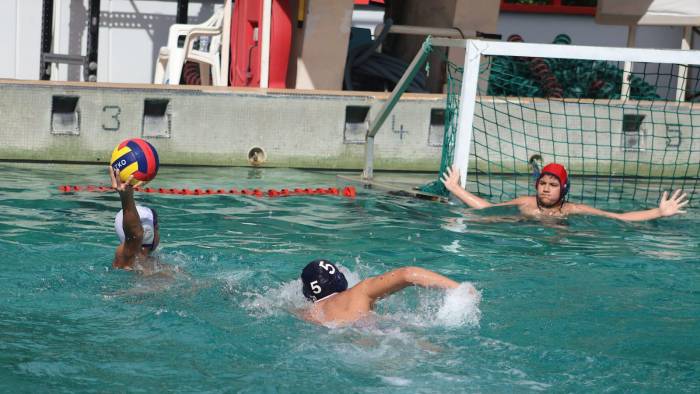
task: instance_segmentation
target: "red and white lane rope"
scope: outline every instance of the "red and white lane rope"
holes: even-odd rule
[[[187,195],[201,196],[204,195],[243,195],[259,197],[283,197],[305,195],[320,195],[341,196],[352,198],[356,197],[356,189],[352,186],[347,186],[340,189],[334,187],[324,188],[296,188],[272,189],[262,190],[258,188],[252,189],[210,189],[164,188],[138,187],[133,189],[138,192],[162,194]],[[114,190],[111,187],[91,185],[84,186],[74,185],[62,185],[58,187],[59,191],[66,193],[81,192],[106,192]]]

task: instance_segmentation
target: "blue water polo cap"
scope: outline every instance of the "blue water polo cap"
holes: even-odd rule
[[[335,264],[327,260],[320,259],[313,261],[306,265],[301,274],[301,278],[303,285],[303,293],[306,298],[315,302],[323,299],[333,294],[346,290],[349,285],[344,275]]]

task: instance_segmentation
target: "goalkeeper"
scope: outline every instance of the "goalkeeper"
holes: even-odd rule
[[[621,213],[609,212],[583,204],[567,202],[565,198],[569,189],[569,181],[566,169],[561,164],[551,163],[543,168],[535,183],[536,196],[522,196],[509,201],[497,204],[493,204],[467,191],[459,185],[459,171],[457,167],[448,168],[441,179],[446,188],[471,208],[481,209],[493,206],[500,206],[517,205],[523,215],[534,217],[563,217],[573,214],[582,214],[597,215],[625,221],[644,221],[685,213],[682,209],[688,204],[687,194],[678,189],[669,197],[668,192],[664,192],[658,207],[646,210]]]

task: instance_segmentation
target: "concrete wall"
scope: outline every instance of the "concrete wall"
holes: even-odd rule
[[[353,14],[353,0],[306,0],[306,14],[303,29],[296,29],[294,46],[291,63],[292,68],[295,78],[287,85],[302,89],[317,89],[338,90],[342,89],[343,80]]]
[[[0,160],[25,160],[106,163],[114,146],[124,138],[145,137],[155,145],[163,164],[207,165],[249,165],[248,156],[251,148],[262,147],[267,157],[266,166],[361,170],[364,164],[364,138],[367,128],[362,110],[369,110],[370,119],[377,113],[387,96],[362,94],[281,90],[260,91],[251,89],[197,88],[154,88],[147,85],[100,85],[84,83],[70,84],[0,81]],[[473,146],[478,157],[490,159],[489,172],[527,171],[527,161],[534,154],[540,154],[546,162],[565,158],[573,173],[606,173],[634,175],[679,175],[679,170],[697,173],[700,162],[700,143],[693,125],[700,124],[700,104],[657,102],[624,103],[606,100],[577,102],[514,98],[506,101],[483,97],[476,105]],[[404,95],[377,135],[375,142],[375,169],[434,171],[439,167],[444,129],[437,114],[444,106],[444,95]],[[638,131],[623,131],[624,115],[644,116]]]
[[[271,90],[266,92],[252,89],[198,88],[157,88],[147,85],[104,85],[84,83],[70,84],[0,81],[0,159],[93,162],[107,162],[114,146],[123,139],[131,137],[147,137],[158,149],[162,163],[198,165],[248,165],[248,153],[252,147],[261,147],[267,155],[266,166],[353,169],[362,169],[364,162],[364,136],[367,129],[362,108],[369,108],[371,118],[383,103],[386,94],[373,95]],[[444,107],[444,95],[407,95],[397,106],[377,135],[375,142],[375,169],[437,170],[441,154],[443,125],[430,126],[431,109]],[[360,115],[353,116],[353,107],[360,107]]]

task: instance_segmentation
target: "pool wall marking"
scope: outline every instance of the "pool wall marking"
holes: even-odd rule
[[[388,93],[368,93],[187,87],[173,88],[150,85],[98,84],[0,80],[0,138],[0,160],[62,161],[96,163],[107,162],[110,152],[117,143],[129,137],[147,138],[158,150],[163,164],[192,165],[250,165],[250,151],[255,147],[262,149],[265,155],[263,166],[338,169],[362,169],[364,162],[365,115],[378,111]],[[378,169],[432,171],[439,167],[441,146],[428,144],[439,136],[431,135],[430,110],[444,108],[444,95],[406,95],[394,111],[396,127],[402,126],[411,133],[392,133],[391,124],[384,126],[377,138],[376,161]]]
[[[361,170],[364,165],[364,140],[368,123],[389,96],[385,93],[201,87],[197,86],[171,87],[167,86],[69,82],[0,80],[0,160],[62,161],[96,163],[107,163],[112,147],[129,137],[147,138],[159,150],[162,165],[193,165],[248,166],[252,163],[269,167],[282,167]],[[642,102],[636,105],[618,103],[613,100],[572,102],[522,99],[529,106],[512,125],[522,130],[522,140],[513,140],[510,150],[489,146],[486,141],[475,146],[478,157],[490,157],[492,172],[513,172],[513,162],[525,164],[534,151],[548,160],[565,151],[571,159],[571,169],[581,173],[607,171],[620,176],[631,170],[653,176],[672,176],[677,167],[668,164],[683,163],[683,173],[695,173],[700,165],[699,133],[694,126],[700,123],[700,103]],[[434,171],[439,168],[444,130],[444,95],[405,94],[392,113],[392,121],[383,125],[375,139],[375,168],[383,170]],[[499,125],[498,117],[507,113],[515,98],[504,100],[482,97],[475,126],[498,141],[510,141],[515,133]],[[634,158],[641,168],[625,166],[620,157]],[[625,124],[636,120],[639,125],[632,130],[623,130]],[[260,153],[257,160],[250,159],[253,150]],[[538,143],[538,136],[550,143]]]

